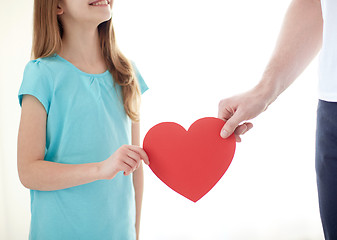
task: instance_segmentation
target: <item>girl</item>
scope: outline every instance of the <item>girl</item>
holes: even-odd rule
[[[131,240],[138,239],[143,186],[142,160],[149,165],[148,157],[145,152],[139,145],[139,106],[140,94],[149,89],[133,63],[126,59],[116,46],[111,17],[112,1],[78,0],[34,0],[34,18],[32,58],[26,65],[18,95],[20,105],[22,109],[18,137],[18,172],[22,184],[31,190],[31,221],[29,239],[36,240],[73,240],[77,239],[104,240]]]

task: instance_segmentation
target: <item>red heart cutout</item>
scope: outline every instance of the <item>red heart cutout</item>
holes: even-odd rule
[[[149,166],[156,176],[168,186],[178,193],[194,202],[196,202],[212,189],[224,174],[227,170],[234,156],[236,143],[234,134],[224,140],[219,134],[224,124],[223,120],[211,117],[196,120],[187,131],[179,124],[172,122],[165,122],[157,124],[148,131],[143,142],[143,148],[146,152],[149,158],[150,164]]]

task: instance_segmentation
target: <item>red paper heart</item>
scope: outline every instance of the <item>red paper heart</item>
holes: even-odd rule
[[[164,122],[156,125],[149,130],[144,138],[143,147],[149,158],[150,164],[149,166],[156,176],[164,182],[168,186],[175,191],[194,202],[196,202],[212,189],[228,169],[235,152],[236,143],[234,134],[225,139],[221,138],[220,131],[224,124],[223,120],[216,118],[209,117],[196,120],[187,131],[177,123],[171,122]]]

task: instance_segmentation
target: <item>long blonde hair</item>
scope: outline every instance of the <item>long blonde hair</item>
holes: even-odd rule
[[[98,31],[102,53],[104,57],[105,62],[108,67],[109,71],[112,75],[115,83],[121,86],[124,108],[127,115],[134,121],[139,121],[140,89],[131,63],[121,52],[117,46],[115,39],[115,35],[113,25],[110,19],[98,25]],[[33,31],[32,49],[31,54],[31,59],[35,59],[41,57],[47,57],[52,55],[60,50],[62,45],[63,27],[56,14],[57,8],[58,0],[34,0]]]

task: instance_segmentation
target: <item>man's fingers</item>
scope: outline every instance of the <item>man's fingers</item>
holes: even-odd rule
[[[234,134],[238,135],[242,135],[246,133],[248,131],[253,127],[253,124],[249,122],[246,122],[240,125],[235,129]]]
[[[247,126],[247,129],[243,132],[241,133],[242,135],[246,133],[248,131],[253,128],[253,124],[249,122],[245,122],[247,123],[243,123]]]
[[[241,142],[241,137],[239,135],[235,135],[236,142]]]
[[[240,135],[247,131],[247,127],[248,128],[244,122],[242,125],[240,125],[235,129],[234,134],[236,135]]]
[[[238,111],[236,111],[233,116],[228,119],[224,125],[220,133],[221,137],[226,138],[230,136],[235,130],[240,123],[241,121],[242,123],[243,119],[241,119],[241,117]]]
[[[234,113],[233,109],[224,107],[222,109],[222,106],[220,104],[222,104],[222,102],[220,102],[219,107],[218,116],[218,118],[222,119],[226,121],[232,117]]]
[[[242,135],[246,133],[248,131],[253,127],[253,124],[249,122],[246,122],[241,125],[240,125],[236,128],[234,132],[236,140],[236,142],[241,142],[241,138],[240,135]]]

